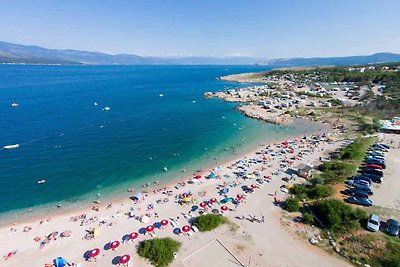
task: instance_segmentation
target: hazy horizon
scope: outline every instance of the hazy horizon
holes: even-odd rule
[[[400,2],[393,0],[382,1],[360,0],[347,1],[339,0],[331,3],[316,1],[299,2],[295,1],[281,1],[277,3],[273,1],[215,1],[207,0],[199,2],[175,1],[83,1],[18,1],[2,0],[0,41],[28,45],[35,45],[51,49],[69,49],[100,52],[111,54],[131,54],[143,56],[166,57],[219,57],[240,56],[266,59],[300,57],[330,57],[373,54],[379,52],[400,53],[400,18],[397,13],[400,8]]]

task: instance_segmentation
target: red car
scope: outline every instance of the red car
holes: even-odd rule
[[[382,166],[374,164],[368,164],[370,165],[365,165],[364,168],[374,169],[378,169],[382,170]]]

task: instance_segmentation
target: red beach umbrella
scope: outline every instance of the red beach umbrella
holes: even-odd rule
[[[202,208],[204,208],[208,205],[207,204],[206,202],[202,202],[198,205]]]
[[[224,205],[225,206],[221,206],[221,210],[223,211],[227,211],[228,209],[228,207]]]
[[[242,194],[238,194],[237,197],[237,199],[241,200],[241,198],[242,200],[244,196]]]
[[[131,257],[128,255],[124,255],[119,258],[119,262],[120,264],[124,264],[128,263]]]
[[[190,231],[191,229],[192,228],[188,225],[186,225],[182,227],[182,231],[186,233]]]
[[[200,175],[196,175],[195,178],[197,179],[201,179],[203,177]]]
[[[110,248],[113,250],[119,247],[120,243],[119,241],[113,241],[112,243],[111,241]]]
[[[152,225],[150,225],[146,227],[146,232],[153,232],[155,229],[156,228]]]
[[[256,189],[254,188],[258,188],[259,187],[255,184],[253,184],[252,183],[251,188]]]
[[[163,220],[160,222],[161,226],[166,227],[169,223],[169,221],[167,220]]]
[[[216,198],[212,198],[211,197],[210,202],[213,203],[217,202],[217,199]]]
[[[137,238],[138,237],[138,233],[136,232],[132,232],[129,236],[129,238],[133,240]]]
[[[100,249],[96,248],[92,250],[91,250],[89,254],[90,257],[92,258],[98,256],[100,253]]]

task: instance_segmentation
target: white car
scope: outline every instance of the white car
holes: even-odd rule
[[[375,214],[371,214],[368,220],[367,227],[368,230],[375,232],[379,231],[380,225],[380,221],[379,216]]]

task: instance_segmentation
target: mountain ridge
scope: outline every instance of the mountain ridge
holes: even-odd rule
[[[338,57],[324,57],[304,58],[300,57],[290,58],[280,58],[267,60],[250,57],[203,57],[199,56],[177,57],[155,57],[126,54],[118,54],[114,55],[98,52],[85,51],[70,49],[49,49],[34,45],[24,45],[11,43],[0,41],[0,63],[5,64],[54,64],[77,65],[256,65],[254,64],[275,67],[301,67],[306,66],[339,65],[358,65],[372,63],[380,63],[400,61],[400,54],[385,52],[369,55]]]

